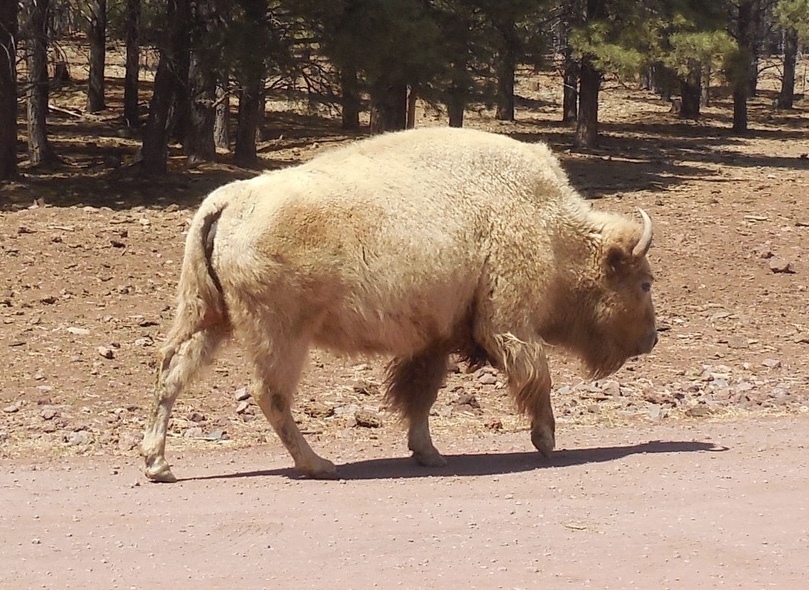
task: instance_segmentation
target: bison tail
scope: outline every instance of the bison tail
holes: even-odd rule
[[[213,195],[204,201],[192,220],[187,236],[177,296],[177,306],[175,320],[167,339],[167,348],[174,348],[190,338],[197,332],[227,322],[227,316],[221,283],[212,262],[213,253],[218,221],[227,204],[226,200]]]

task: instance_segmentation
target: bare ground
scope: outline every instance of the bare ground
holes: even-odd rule
[[[308,588],[662,588],[803,589],[809,549],[809,504],[806,500],[807,416],[607,429],[580,428],[565,432],[564,445],[548,463],[539,458],[524,435],[460,435],[445,443],[451,464],[441,471],[416,467],[387,436],[374,445],[338,444],[329,446],[346,479],[339,481],[297,480],[284,451],[276,444],[239,451],[182,453],[184,479],[172,486],[144,483],[136,461],[107,457],[60,460],[42,467],[6,463],[0,482],[4,500],[0,520],[4,588]]]
[[[343,482],[302,481],[288,471],[289,460],[243,388],[250,377],[236,348],[176,404],[167,454],[182,482],[174,486],[146,485],[136,453],[150,401],[155,352],[169,321],[186,225],[205,192],[227,180],[252,173],[230,167],[229,158],[189,171],[175,154],[170,176],[158,182],[137,177],[128,166],[138,142],[123,136],[116,116],[57,119],[53,127],[65,163],[53,172],[27,170],[21,182],[0,185],[0,350],[5,351],[0,387],[0,525],[0,588],[149,587],[171,581],[181,587],[458,587],[695,588],[802,588],[808,559],[806,439],[809,409],[809,311],[807,251],[809,228],[809,113],[802,103],[792,112],[772,112],[767,89],[751,105],[752,132],[744,138],[728,135],[728,101],[720,97],[699,123],[678,122],[652,95],[612,85],[604,97],[602,147],[589,153],[568,153],[571,129],[558,125],[557,88],[524,86],[516,124],[495,124],[486,112],[470,114],[468,124],[552,144],[579,189],[599,207],[631,214],[638,205],[648,210],[657,226],[652,254],[661,341],[653,355],[632,361],[610,380],[583,381],[575,361],[553,355],[559,451],[548,465],[539,460],[496,372],[486,369],[470,374],[460,366],[448,376],[433,415],[437,445],[452,459],[447,470],[419,470],[405,459],[402,432],[381,401],[382,360],[340,359],[314,351],[298,397],[297,418],[315,448],[342,465]],[[275,114],[262,153],[266,169],[296,163],[347,139],[325,113],[294,111]],[[79,100],[69,90],[55,100],[66,107]],[[423,124],[435,124],[434,113],[423,111]]]

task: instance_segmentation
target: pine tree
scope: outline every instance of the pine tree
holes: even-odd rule
[[[90,27],[88,37],[90,52],[87,101],[87,112],[96,113],[106,108],[105,99],[105,73],[107,13],[107,0],[92,0],[89,5],[90,11]]]
[[[126,47],[124,93],[124,120],[127,126],[136,128],[139,124],[138,92],[139,88],[139,43],[141,8],[141,0],[126,0],[125,25],[125,43]]]
[[[793,109],[795,89],[795,77],[799,40],[809,41],[809,0],[783,0],[778,3],[775,10],[776,21],[784,30],[784,56],[782,85],[778,97],[778,108]]]
[[[17,173],[17,95],[16,72],[16,51],[17,17],[18,7],[16,1],[0,2],[0,181],[15,177]]]
[[[28,87],[26,95],[28,142],[28,154],[30,163],[34,166],[53,166],[58,160],[48,138],[47,125],[49,82],[47,64],[48,42],[48,24],[50,9],[50,0],[27,0],[24,4],[27,12],[27,30],[30,47],[27,57],[27,66],[29,74]]]

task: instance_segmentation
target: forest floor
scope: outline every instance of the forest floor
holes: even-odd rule
[[[382,401],[383,359],[341,359],[315,350],[300,387],[295,415],[314,448],[341,465],[348,485],[300,481],[283,468],[291,463],[245,390],[250,376],[237,346],[223,353],[207,376],[181,397],[173,412],[167,454],[178,476],[197,478],[176,486],[140,486],[138,446],[150,404],[156,351],[170,320],[185,231],[193,211],[207,192],[226,181],[257,173],[233,167],[229,154],[189,170],[175,147],[168,177],[141,179],[130,165],[140,142],[120,125],[119,84],[112,80],[111,110],[98,116],[80,115],[82,87],[56,91],[50,132],[63,164],[52,171],[23,169],[20,181],[0,185],[0,347],[6,358],[0,378],[0,486],[4,500],[0,513],[3,572],[12,587],[143,587],[177,578],[200,588],[219,588],[238,578],[240,587],[321,587],[330,579],[342,586],[533,587],[538,580],[576,587],[695,587],[797,587],[798,564],[809,561],[805,492],[809,394],[809,104],[800,100],[791,112],[772,109],[773,90],[766,85],[750,105],[750,132],[741,138],[730,133],[730,101],[720,95],[697,122],[681,121],[652,94],[610,82],[602,96],[600,148],[583,152],[570,151],[573,129],[559,123],[559,84],[545,76],[521,84],[516,123],[496,123],[487,109],[469,112],[466,124],[552,145],[577,188],[599,208],[633,214],[642,206],[656,223],[651,255],[661,339],[653,354],[631,361],[615,375],[598,383],[584,380],[574,359],[552,355],[559,454],[545,468],[531,451],[526,420],[516,415],[500,374],[487,368],[471,373],[453,367],[431,418],[436,445],[452,455],[447,471],[419,472],[393,457],[407,456],[401,429]],[[261,166],[269,170],[307,160],[333,145],[350,141],[326,108],[313,109],[278,98],[270,102]],[[754,527],[757,546],[741,550],[743,526]],[[418,125],[444,124],[441,115],[423,108]],[[249,577],[257,563],[244,557],[260,557],[262,577]],[[677,526],[686,526],[687,536],[671,536]],[[223,562],[205,570],[204,557]],[[710,552],[691,555],[703,544]]]

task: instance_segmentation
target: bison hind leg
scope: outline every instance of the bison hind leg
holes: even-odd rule
[[[433,445],[429,425],[429,412],[437,397],[438,391],[446,375],[448,354],[444,349],[429,349],[413,356],[395,358],[389,365],[387,371],[387,398],[391,406],[397,410],[408,423],[408,447],[413,453],[414,460],[421,465],[431,467],[442,467],[446,465],[446,460]]]
[[[183,335],[169,340],[163,348],[160,365],[157,372],[151,417],[142,441],[141,452],[145,460],[145,474],[151,481],[171,483],[177,481],[165,457],[166,434],[171,411],[178,396],[200,369],[209,363],[220,344],[229,334],[228,326],[221,324],[216,324],[192,333],[188,336]]]

